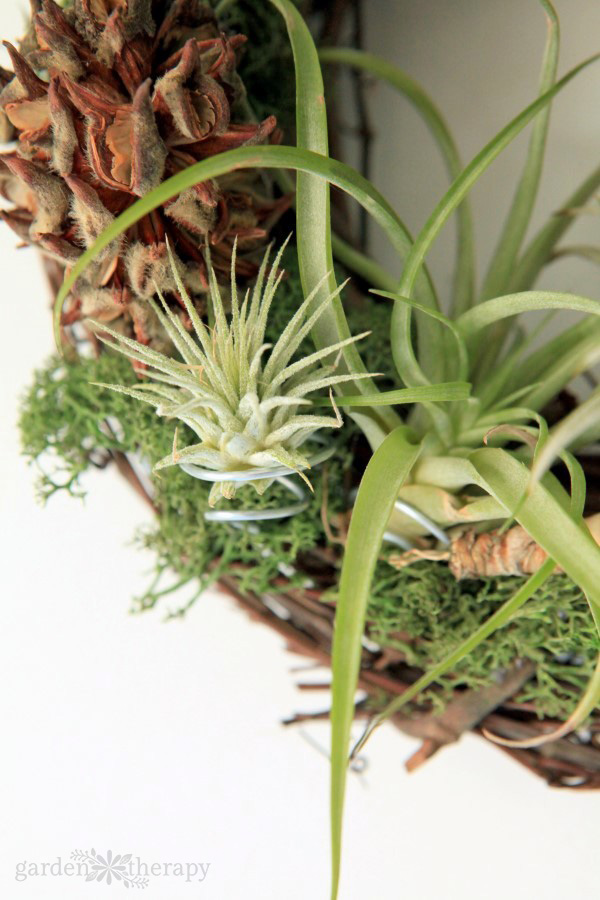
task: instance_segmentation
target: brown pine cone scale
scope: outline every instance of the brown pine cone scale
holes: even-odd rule
[[[236,71],[237,55],[246,37],[221,33],[211,8],[196,0],[75,0],[64,10],[51,0],[33,0],[32,26],[18,49],[6,42],[14,72],[0,71],[0,136],[17,141],[14,149],[0,157],[0,191],[13,207],[0,213],[22,242],[35,245],[67,269],[119,214],[167,178],[199,161],[233,148],[279,139],[273,115],[258,124],[239,119],[245,92]],[[204,248],[208,240],[214,269],[228,277],[234,240],[239,242],[238,277],[249,277],[256,272],[255,259],[274,221],[289,202],[285,197],[276,201],[258,173],[240,172],[190,188],[140,221],[110,247],[80,279],[64,314],[65,325],[89,315],[131,331],[143,342],[165,341],[146,301],[158,288],[177,304],[176,290],[165,252],[167,237],[175,251],[185,285],[200,309],[207,284]]]

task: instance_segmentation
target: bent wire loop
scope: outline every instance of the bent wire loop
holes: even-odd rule
[[[248,483],[268,478],[278,482],[292,495],[296,502],[272,508],[258,509],[231,508],[205,511],[204,516],[206,521],[229,523],[235,524],[289,518],[302,512],[309,506],[309,498],[306,491],[298,481],[290,477],[298,474],[296,470],[286,466],[255,468],[245,470],[221,472],[207,469],[188,463],[180,463],[180,468],[190,476],[205,481],[215,483],[227,482]],[[423,513],[403,500],[397,500],[394,505],[397,510],[413,519],[424,527],[444,545],[449,545],[449,540],[443,529]],[[334,445],[319,450],[309,457],[310,468],[316,467],[331,457],[336,449]],[[412,545],[409,540],[390,531],[385,531],[384,540],[406,550],[412,549]],[[352,501],[356,496],[356,491],[352,492]]]
[[[410,504],[405,501],[399,499],[394,502],[394,508],[398,511],[411,518],[424,527],[427,531],[444,545],[449,545],[450,541],[443,529],[427,516]],[[406,551],[410,550],[414,546],[409,539],[390,531],[386,531],[383,536],[383,540],[388,543],[393,544]],[[351,498],[354,503],[357,493],[356,488],[351,494]]]
[[[243,484],[268,478],[278,482],[292,495],[296,502],[267,509],[247,509],[241,508],[213,509],[205,511],[204,520],[211,522],[228,523],[239,529],[246,529],[258,534],[259,528],[251,523],[262,521],[283,519],[295,516],[309,507],[309,496],[298,480],[290,477],[299,475],[297,471],[286,466],[258,468],[237,471],[221,472],[210,470],[188,463],[179,463],[180,468],[187,474],[197,479],[211,483],[234,482]],[[449,540],[442,529],[433,521],[405,501],[397,500],[394,505],[397,510],[414,519],[445,545],[449,544]],[[309,457],[309,464],[311,469],[326,461],[335,453],[336,447],[329,446],[319,450]],[[405,550],[410,550],[413,545],[409,540],[390,531],[385,531],[383,540]],[[294,566],[284,563],[279,563],[278,568],[285,577],[291,577],[296,571]],[[281,618],[288,618],[289,614],[284,608],[273,610]],[[364,637],[363,642],[368,649],[379,649]],[[265,547],[262,555],[271,555],[272,551]],[[353,490],[350,495],[353,503],[355,499],[357,491]],[[313,586],[312,580],[308,579],[305,586]]]
[[[209,510],[204,513],[205,520],[215,522],[239,523],[288,518],[304,511],[309,506],[309,498],[307,492],[298,481],[289,477],[299,474],[296,470],[286,466],[268,467],[236,471],[219,472],[202,468],[192,464],[180,463],[180,468],[190,476],[205,481],[215,483],[226,482],[249,483],[267,478],[278,482],[295,498],[295,503],[267,509],[250,509],[236,508]],[[309,459],[310,468],[317,466],[332,456],[336,450],[336,446],[329,446],[314,453]]]

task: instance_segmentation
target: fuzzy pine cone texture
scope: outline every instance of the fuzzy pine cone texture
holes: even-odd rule
[[[276,122],[272,115],[259,124],[234,121],[245,92],[236,71],[236,52],[246,38],[221,34],[212,10],[198,0],[74,0],[63,9],[51,0],[32,0],[32,24],[18,50],[6,42],[14,72],[0,69],[0,138],[15,141],[14,149],[0,157],[0,191],[14,207],[0,214],[23,241],[34,245],[68,268],[114,218],[166,178],[200,160],[232,148],[276,139]],[[177,291],[167,257],[166,238],[176,251],[185,286],[199,308],[208,285],[203,248],[208,238],[214,269],[229,274],[234,239],[238,239],[237,278],[251,277],[257,271],[252,253],[261,246],[285,201],[274,201],[257,173],[240,172],[189,189],[136,224],[81,277],[63,317],[65,325],[89,316],[134,334],[141,343],[160,345],[165,338],[147,300],[159,289],[177,304]]]

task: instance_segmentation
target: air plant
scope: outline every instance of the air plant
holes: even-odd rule
[[[368,332],[341,341],[294,360],[300,345],[338,292],[315,301],[320,284],[305,298],[273,347],[264,341],[269,311],[284,273],[279,267],[286,244],[282,245],[267,275],[270,249],[264,255],[256,283],[240,302],[235,276],[235,246],[231,271],[231,315],[229,320],[214,269],[210,267],[210,297],[213,325],[210,329],[200,319],[185,288],[175,259],[169,249],[172,273],[197,340],[192,339],[178,315],[169,308],[161,292],[157,289],[162,310],[153,300],[149,301],[159,321],[181,356],[181,360],[164,355],[122,335],[98,322],[92,322],[102,342],[144,366],[150,381],[137,386],[101,385],[155,406],[158,415],[186,424],[201,442],[179,449],[176,429],[172,454],[157,462],[155,470],[182,463],[198,465],[220,473],[260,470],[263,476],[250,482],[260,494],[269,486],[268,469],[283,466],[296,470],[310,485],[303,471],[310,468],[310,460],[299,450],[322,428],[338,428],[343,424],[332,397],[335,417],[299,411],[312,405],[307,395],[353,379],[353,375],[335,374],[336,363],[324,364],[342,349],[366,336]],[[237,484],[233,481],[215,481],[208,499],[211,506],[221,497],[232,499]]]
[[[296,170],[297,247],[304,289],[322,313],[310,324],[317,348],[342,348],[336,404],[347,409],[365,433],[373,452],[360,484],[347,537],[338,594],[333,655],[331,794],[333,898],[337,897],[341,852],[342,819],[349,746],[367,600],[384,533],[391,528],[406,533],[409,523],[393,513],[399,495],[444,528],[459,524],[502,528],[515,520],[544,551],[540,563],[512,598],[462,644],[400,696],[371,723],[359,746],[378,724],[463,659],[478,644],[508,621],[559,566],[583,590],[600,631],[600,550],[582,519],[586,478],[570,451],[600,436],[597,393],[581,407],[583,411],[549,429],[542,410],[557,393],[600,358],[600,302],[590,298],[535,289],[535,282],[574,217],[554,216],[526,247],[523,243],[538,192],[551,100],[586,66],[598,59],[594,56],[557,80],[558,20],[549,0],[539,0],[549,23],[539,96],[500,131],[464,169],[449,130],[428,96],[405,73],[376,57],[350,50],[324,50],[321,58],[327,63],[347,64],[383,79],[410,99],[429,126],[445,158],[453,183],[414,240],[386,199],[355,170],[329,157],[320,58],[303,19],[290,0],[270,0],[285,18],[294,54],[297,84],[297,147],[240,148],[189,167],[147,195],[109,227],[77,263],[58,295],[55,322],[59,323],[61,306],[86,266],[130,226],[158,206],[207,179],[253,167]],[[329,184],[342,189],[362,205],[388,235],[404,267],[398,286],[373,260],[355,251],[344,260],[393,303],[389,349],[402,387],[382,394],[368,377],[348,328],[333,271],[329,208]],[[523,173],[481,291],[475,292],[472,224],[467,202],[468,192],[504,148],[532,121],[533,129]],[[460,220],[457,275],[450,309],[443,312],[424,260],[440,232],[455,210]],[[574,310],[587,317],[534,350],[518,319],[524,312]],[[569,721],[537,742],[554,739],[579,726],[600,701],[600,664]],[[571,209],[583,206],[600,184],[600,170],[595,170],[562,206]],[[572,478],[570,495],[548,469],[560,452]],[[441,406],[448,400],[446,378],[468,388],[457,402]],[[393,407],[408,401],[420,403],[407,418]],[[415,315],[417,340],[410,325]]]

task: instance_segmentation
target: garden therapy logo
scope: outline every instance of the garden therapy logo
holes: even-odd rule
[[[119,883],[128,889],[133,888],[143,889],[149,886],[151,879],[160,877],[182,879],[186,883],[204,882],[211,864],[198,862],[148,862],[130,853],[124,854],[113,854],[112,849],[101,855],[93,848],[88,850],[74,850],[70,855],[70,860],[66,861],[59,855],[54,861],[37,862],[25,860],[16,864],[15,878],[16,882],[24,882],[31,878],[52,877],[82,878],[88,882],[103,882],[108,885]]]

